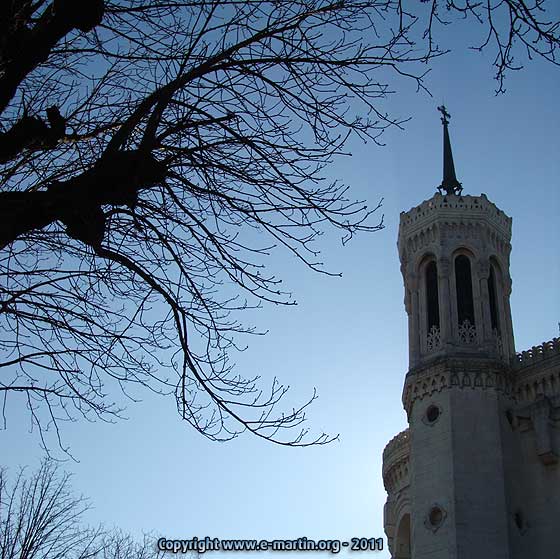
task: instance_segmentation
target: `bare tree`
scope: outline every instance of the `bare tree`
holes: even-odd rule
[[[489,32],[481,48],[495,48],[499,89],[506,71],[514,68],[515,43],[557,64],[558,22],[549,22],[544,1],[490,0],[484,4],[452,0],[409,3],[393,0],[196,1],[140,0],[6,0],[0,7],[0,253],[0,389],[4,396],[23,393],[33,422],[41,432],[65,419],[119,417],[119,392],[137,398],[136,385],[175,398],[179,415],[209,439],[228,439],[245,430],[282,444],[303,445],[330,441],[326,434],[308,437],[302,422],[308,402],[284,412],[277,407],[287,388],[274,379],[269,391],[262,390],[259,380],[233,371],[229,353],[238,346],[240,334],[257,332],[237,321],[237,311],[265,303],[294,304],[275,276],[266,273],[266,257],[278,246],[290,251],[305,265],[324,274],[315,240],[327,229],[339,230],[344,241],[361,231],[375,231],[383,225],[361,201],[352,201],[345,184],[325,182],[323,168],[343,150],[350,133],[375,142],[386,127],[401,125],[379,108],[395,78],[406,78],[424,89],[424,64],[446,52],[436,44],[438,26],[448,23],[439,12],[479,19]]]
[[[26,478],[24,470],[20,471],[14,483],[9,485],[5,469],[0,469],[0,559],[156,559],[164,555],[156,547],[155,538],[146,536],[140,541],[136,541],[129,535],[117,530],[92,529],[84,525],[84,513],[89,509],[89,503],[85,498],[76,496],[72,493],[69,475],[61,473],[54,462],[44,460],[38,471]]]
[[[118,530],[114,529],[102,535],[102,544],[92,559],[162,559],[171,554],[159,550],[156,537],[145,535],[140,541],[136,540],[131,536]],[[181,555],[186,559],[197,559],[200,555],[196,552],[188,552]]]

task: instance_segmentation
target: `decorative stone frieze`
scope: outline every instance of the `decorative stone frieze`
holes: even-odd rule
[[[402,399],[404,408],[409,416],[415,402],[442,391],[454,388],[473,390],[494,390],[510,396],[513,394],[513,387],[512,376],[507,367],[501,363],[491,359],[459,358],[443,358],[424,366],[411,370],[406,377]]]

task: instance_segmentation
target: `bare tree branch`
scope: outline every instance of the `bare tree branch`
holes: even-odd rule
[[[267,258],[277,250],[286,250],[311,269],[325,274],[317,242],[325,231],[339,231],[343,243],[359,232],[377,231],[384,225],[377,209],[352,198],[347,185],[325,181],[324,168],[344,151],[350,135],[380,143],[381,132],[404,122],[386,113],[382,103],[404,78],[423,91],[427,63],[448,51],[437,44],[440,26],[475,21],[486,27],[487,37],[477,48],[493,50],[500,91],[507,72],[518,67],[523,51],[557,64],[558,23],[551,20],[543,0],[440,1],[405,3],[398,0],[192,1],[138,0],[73,2],[69,0],[9,0],[0,7],[0,390],[6,403],[23,395],[31,421],[47,447],[49,428],[58,440],[61,422],[82,419],[111,421],[123,416],[124,399],[139,400],[144,389],[175,399],[179,416],[210,439],[225,440],[245,431],[278,443],[292,445],[321,444],[333,439],[325,434],[308,434],[303,422],[309,401],[285,408],[287,388],[274,378],[266,391],[258,377],[234,371],[231,356],[245,335],[260,332],[238,321],[239,311],[267,304],[295,304],[278,279],[266,271]]]
[[[163,553],[157,549],[155,538],[146,536],[139,542],[122,532],[114,529],[90,528],[84,525],[84,514],[89,508],[89,503],[85,498],[76,496],[72,493],[69,475],[61,473],[53,461],[44,460],[38,471],[26,478],[24,469],[19,471],[14,483],[9,484],[6,469],[0,469],[0,558],[5,559],[156,559],[163,557]]]

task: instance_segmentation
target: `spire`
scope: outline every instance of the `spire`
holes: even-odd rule
[[[463,189],[461,184],[456,177],[451,146],[448,129],[450,115],[447,111],[444,105],[437,108],[440,113],[442,114],[441,121],[443,125],[443,180],[441,184],[438,188],[439,192],[445,191],[447,195],[453,194],[460,195]]]

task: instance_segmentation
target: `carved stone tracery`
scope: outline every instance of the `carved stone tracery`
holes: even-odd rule
[[[426,342],[427,344],[427,351],[430,352],[435,351],[441,347],[441,338],[440,327],[433,325],[428,333]]]
[[[468,345],[472,345],[477,343],[477,331],[476,326],[472,324],[467,318],[459,325],[458,332],[459,341],[463,344]]]

